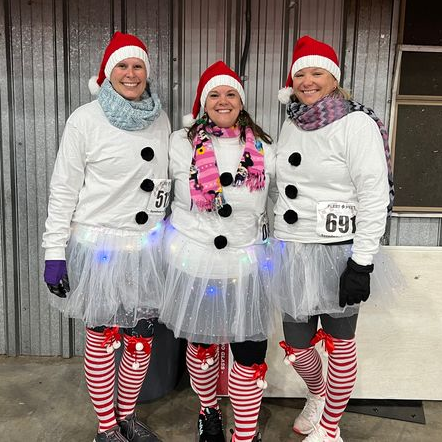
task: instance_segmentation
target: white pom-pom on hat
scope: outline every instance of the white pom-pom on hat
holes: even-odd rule
[[[100,87],[97,82],[98,78],[98,76],[93,76],[89,79],[88,84],[88,86],[89,90],[92,95],[97,95],[100,89]]]
[[[184,115],[182,118],[183,127],[188,128],[192,126],[196,121],[196,120],[191,113]]]
[[[283,104],[289,104],[291,101],[291,96],[293,95],[294,91],[292,87],[285,87],[281,89],[280,89],[278,93],[278,100]]]

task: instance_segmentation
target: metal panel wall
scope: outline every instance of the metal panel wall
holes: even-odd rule
[[[91,100],[87,84],[91,75],[97,74],[104,48],[115,30],[135,33],[147,43],[151,57],[152,88],[160,94],[166,113],[170,108],[171,2],[157,0],[141,1],[75,0],[53,1],[2,0],[0,12],[0,54],[3,70],[0,80],[1,135],[0,158],[1,175],[0,208],[1,229],[0,234],[0,354],[49,355],[64,355],[81,354],[83,350],[83,324],[61,318],[59,313],[50,309],[47,302],[47,289],[42,280],[44,254],[40,246],[46,216],[47,192],[60,137],[66,120],[72,110]]]

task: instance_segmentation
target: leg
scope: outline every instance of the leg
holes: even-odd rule
[[[191,382],[191,386],[199,398],[201,407],[199,413],[198,424],[199,442],[225,442],[222,425],[222,419],[217,400],[216,393],[219,374],[219,367],[218,362],[219,354],[217,345],[198,344],[189,342],[187,347],[186,362]]]
[[[255,436],[263,392],[262,384],[259,387],[259,379],[263,380],[267,368],[264,362],[267,349],[267,341],[254,342],[252,341],[246,341],[241,343],[235,343],[231,344],[231,349],[235,360],[229,378],[229,394],[234,413],[235,421],[235,430],[232,441],[251,442],[255,440]],[[261,373],[258,379],[255,377]]]
[[[159,441],[158,436],[144,424],[136,419],[135,406],[149,367],[151,348],[153,340],[154,328],[153,321],[144,319],[139,321],[135,327],[123,329],[124,349],[119,369],[118,382],[117,407],[117,415],[122,433],[130,442]]]
[[[84,360],[84,366],[87,386],[89,394],[99,421],[98,433],[103,433],[108,430],[117,425],[114,407],[115,366],[115,356],[114,352],[108,352],[105,344],[106,338],[104,333],[105,327],[98,327],[96,328],[86,328],[86,342]]]
[[[291,364],[299,375],[307,385],[308,391],[307,400],[304,408],[295,420],[293,425],[293,429],[296,433],[303,434],[309,434],[319,422],[324,408],[326,387],[323,374],[321,357],[314,346],[310,342],[317,330],[318,320],[317,316],[310,318],[307,323],[295,323],[291,318],[286,316],[283,326],[286,344],[295,357],[295,360]]]
[[[325,407],[320,424],[326,431],[330,438],[339,440],[339,432],[338,425],[349,400],[356,381],[357,367],[357,360],[355,338],[355,334],[357,319],[357,315],[347,318],[333,318],[327,315],[321,315],[321,322],[325,332],[333,337],[334,349],[329,355],[328,364]]]

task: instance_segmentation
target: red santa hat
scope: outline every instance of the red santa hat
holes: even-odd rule
[[[104,53],[99,72],[99,75],[91,77],[88,84],[91,94],[96,95],[106,77],[109,79],[113,69],[118,63],[127,58],[135,57],[141,59],[145,64],[147,72],[147,77],[149,77],[150,66],[147,49],[143,42],[135,36],[130,34],[126,34],[116,31],[108,45]]]
[[[189,127],[194,124],[202,106],[204,108],[207,96],[212,89],[218,86],[229,86],[235,89],[239,94],[243,104],[245,103],[245,95],[242,83],[240,77],[222,61],[217,61],[206,69],[201,76],[198,85],[196,95],[191,114],[188,114],[183,117],[183,123],[184,127]]]
[[[304,68],[311,67],[318,67],[329,71],[336,79],[339,83],[341,72],[339,66],[339,62],[335,50],[327,44],[307,36],[303,36],[296,42],[293,53],[291,68],[284,88],[279,90],[278,97],[279,101],[284,104],[288,104],[293,94],[293,77],[295,73]]]

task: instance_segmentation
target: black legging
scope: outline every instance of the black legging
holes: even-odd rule
[[[135,327],[129,328],[121,328],[121,331],[125,334],[129,336],[141,337],[146,338],[150,337],[154,335],[154,327],[155,319],[151,319],[147,320],[146,319],[142,319],[138,321]],[[97,327],[91,327],[93,328],[88,327],[89,329],[98,333],[103,333],[106,328],[110,328],[107,326],[101,326]]]
[[[230,347],[235,360],[235,361],[244,366],[250,367],[255,364],[260,364],[264,363],[265,358],[267,349],[267,340],[262,341],[246,341],[238,343],[230,343]],[[211,344],[205,344],[193,343],[193,345],[208,348]]]
[[[286,315],[283,321],[283,329],[286,343],[292,347],[301,349],[311,347],[310,341],[316,333],[318,325],[318,319],[320,317],[323,330],[334,338],[347,340],[354,339],[358,315],[358,314],[349,317],[339,318],[334,318],[326,314],[312,316],[307,323],[295,322],[290,316]]]

